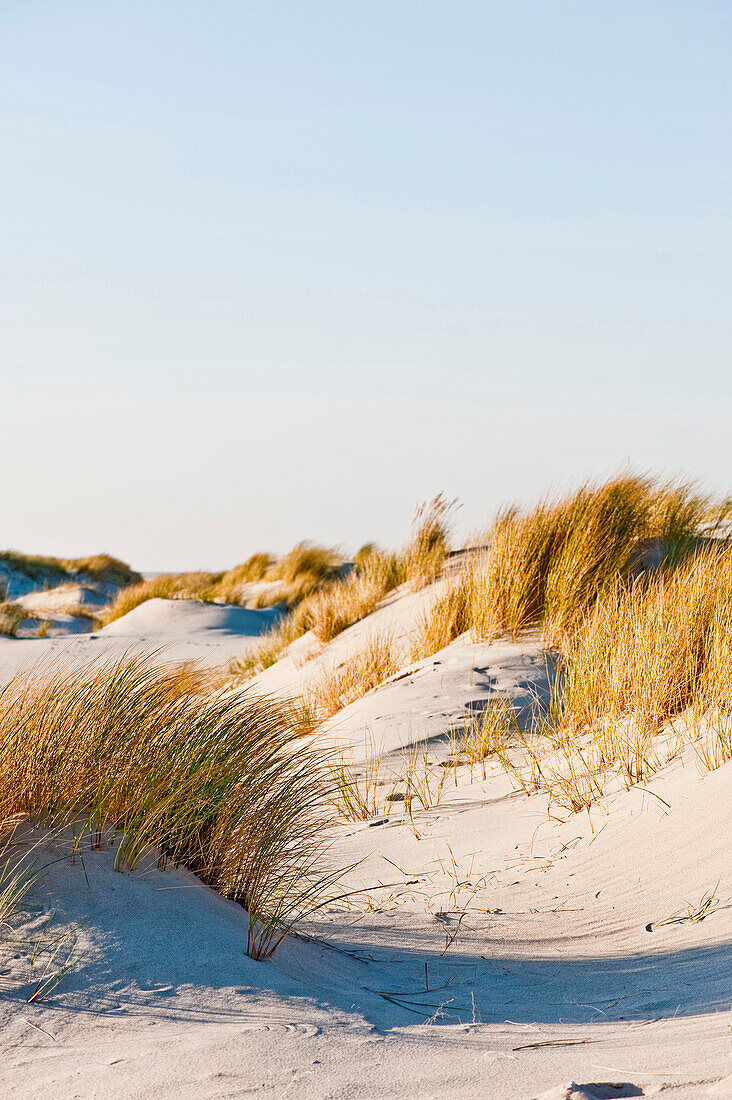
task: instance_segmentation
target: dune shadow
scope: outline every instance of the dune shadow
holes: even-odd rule
[[[341,977],[349,970],[347,988],[328,983],[328,995],[336,1007],[354,1007],[377,1027],[397,1027],[430,1019],[432,1023],[509,1022],[525,1024],[582,1024],[623,1020],[641,1022],[673,1017],[712,1014],[729,1009],[732,1004],[732,945],[726,944],[677,951],[603,957],[521,958],[492,955],[489,940],[483,953],[451,952],[449,921],[445,924],[447,950],[400,946],[388,947],[360,940],[340,941],[332,949],[351,961],[351,967],[339,966]]]
[[[231,1022],[246,1026],[272,1026],[294,1020],[322,1021],[335,1010],[381,1031],[417,1024],[493,1023],[585,1025],[603,1022],[635,1022],[718,1013],[732,1005],[732,947],[728,944],[693,949],[604,957],[508,957],[486,939],[478,951],[473,937],[466,953],[458,939],[450,942],[456,919],[444,917],[445,945],[436,944],[434,934],[410,934],[411,945],[405,946],[397,928],[390,937],[382,925],[359,923],[357,936],[343,928],[336,939],[320,939],[315,925],[312,937],[291,937],[274,961],[256,963],[242,953],[223,959],[188,960],[184,954],[155,949],[148,962],[138,962],[131,981],[129,951],[120,941],[107,944],[103,955],[82,965],[52,1002],[71,1010],[113,1016],[134,1014],[200,1022]],[[320,935],[333,935],[333,924],[321,926]]]

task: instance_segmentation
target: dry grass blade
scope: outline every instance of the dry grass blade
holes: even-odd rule
[[[31,980],[37,960],[46,958],[40,976],[36,978],[34,986],[27,999],[27,1003],[38,1003],[44,1000],[63,980],[70,973],[79,965],[82,960],[83,956],[76,953],[74,943],[68,944],[71,934],[66,934],[49,947],[37,946],[31,959]],[[68,951],[64,950],[68,945]]]
[[[12,919],[24,911],[24,901],[27,893],[33,884],[34,878],[27,865],[27,860],[23,857],[12,859],[7,856],[0,866],[0,932],[11,924]]]
[[[698,923],[705,919],[715,907],[718,900],[716,895],[719,885],[719,880],[714,889],[704,894],[697,904],[685,902],[686,908],[661,921],[653,923],[652,928],[656,928],[664,926],[685,923]]]

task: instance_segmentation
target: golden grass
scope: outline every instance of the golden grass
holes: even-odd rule
[[[475,565],[466,567],[452,580],[427,610],[419,616],[410,639],[410,657],[415,662],[436,653],[474,626],[474,612],[478,604],[475,593],[476,586],[480,583],[480,577]]]
[[[59,558],[48,556],[23,554],[13,551],[0,552],[0,563],[35,579],[44,579],[49,574],[60,581],[80,574],[99,582],[126,585],[141,581],[140,575],[124,562],[107,554],[99,554],[84,558]]]
[[[222,600],[236,604],[248,601],[247,585],[267,580],[271,583],[266,593],[260,592],[256,606],[269,606],[282,602],[293,608],[326,585],[334,582],[340,575],[342,561],[333,549],[302,542],[277,562],[265,553],[254,554],[244,562],[225,572],[191,572],[176,574],[162,574],[130,586],[121,591],[112,604],[104,610],[102,618],[105,625],[128,613],[151,598],[177,599]]]
[[[450,516],[456,505],[457,501],[446,499],[443,494],[439,494],[430,501],[419,506],[415,514],[412,527],[412,538],[402,555],[401,562],[404,578],[413,590],[418,590],[435,581],[441,572],[450,548],[449,538]]]
[[[522,739],[524,762],[518,762],[506,745],[496,753],[508,772],[525,789],[545,789],[554,803],[576,812],[590,807],[615,779],[627,786],[643,782],[689,744],[693,745],[701,765],[711,771],[732,758],[732,548],[722,543],[700,550],[629,587],[620,583],[598,601],[573,635],[556,688],[556,697],[540,738]]]
[[[486,563],[487,572],[485,590],[489,600],[484,620],[514,635],[528,625],[541,623],[552,642],[560,640],[573,629],[596,599],[611,588],[629,569],[640,540],[658,538],[665,544],[664,553],[672,553],[693,536],[708,504],[685,487],[658,485],[643,477],[619,477],[599,486],[586,485],[569,498],[557,502],[545,501],[525,516],[509,512],[496,522]]]
[[[598,486],[586,485],[566,499],[546,500],[524,515],[512,509],[500,515],[491,532],[489,550],[465,566],[417,627],[413,648],[415,659],[429,655],[469,630],[474,640],[488,640],[505,632],[514,636],[527,627],[541,626],[547,644],[565,648],[595,602],[639,568],[642,548],[655,543],[660,563],[680,560],[692,549],[697,529],[709,511],[709,502],[683,486],[656,483],[647,478],[624,476]]]
[[[249,954],[259,958],[270,953],[290,926],[314,901],[330,783],[322,752],[303,743],[286,707],[241,691],[213,690],[209,678],[190,669],[165,667],[140,656],[98,662],[87,668],[52,669],[17,677],[0,692],[0,821],[21,814],[48,824],[85,819],[96,837],[111,827],[120,837],[116,866],[135,866],[146,852],[187,867],[224,895],[242,903],[249,916]]]
[[[720,545],[699,552],[672,570],[665,570],[646,584],[636,584],[629,592],[618,588],[596,606],[579,634],[567,661],[561,715],[556,734],[571,739],[590,729],[600,765],[618,764],[630,782],[642,779],[649,770],[654,739],[668,722],[688,712],[696,717],[732,714],[732,549]]]
[[[360,569],[352,572],[340,583],[325,588],[313,594],[308,607],[309,627],[321,642],[327,643],[344,630],[372,613],[394,586],[395,574],[391,561],[373,556],[363,562]]]
[[[388,634],[372,634],[366,641],[362,649],[339,666],[325,671],[312,685],[310,691],[321,719],[326,720],[388,679],[399,671],[400,661],[392,636]]]
[[[342,563],[342,559],[334,549],[306,542],[299,543],[282,558],[272,565],[266,575],[267,579],[280,581],[283,595],[289,604],[298,602],[315,591],[328,581],[338,578]]]

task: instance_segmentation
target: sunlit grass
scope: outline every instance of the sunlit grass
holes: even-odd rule
[[[293,608],[328,584],[338,580],[343,562],[333,549],[302,542],[277,561],[265,553],[254,554],[244,562],[225,572],[191,572],[176,574],[163,574],[124,588],[102,614],[104,625],[125,615],[149,599],[196,599],[209,602],[222,601],[236,604],[249,603],[251,586],[260,584],[260,590],[253,600],[257,607],[281,603]]]
[[[441,494],[418,507],[413,522],[411,540],[401,556],[401,561],[404,578],[413,590],[417,590],[435,581],[442,571],[450,546],[450,519],[457,502],[446,498]]]
[[[0,821],[21,813],[45,823],[86,819],[97,832],[111,827],[119,836],[117,868],[134,867],[147,852],[188,868],[221,893],[243,904],[249,916],[249,952],[257,958],[267,954],[310,904],[317,886],[330,780],[322,751],[304,741],[288,707],[238,691],[212,689],[209,676],[190,669],[165,667],[143,657],[125,657],[71,670],[49,669],[16,678],[0,692]]]
[[[515,636],[528,627],[541,627],[547,644],[566,648],[593,604],[623,579],[630,581],[642,562],[642,549],[650,541],[658,546],[657,564],[678,562],[693,548],[697,531],[710,509],[709,501],[683,486],[656,483],[646,478],[625,476],[598,486],[587,485],[566,499],[546,500],[524,515],[512,509],[500,515],[489,536],[490,548],[467,565],[460,576],[455,577],[418,626],[413,645],[414,656],[427,656],[468,630],[474,640],[489,640],[503,633]]]
[[[339,665],[325,670],[310,686],[310,693],[322,718],[328,719],[350,704],[381,684],[399,671],[401,661],[392,636],[387,633],[371,635],[359,651]]]

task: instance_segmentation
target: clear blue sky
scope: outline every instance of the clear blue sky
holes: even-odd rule
[[[479,525],[505,500],[524,500],[624,466],[697,476],[709,487],[732,491],[732,232],[732,3],[701,0],[515,0],[496,2],[161,0],[5,0],[0,9],[0,87],[2,94],[0,405],[0,545],[68,555],[106,549],[146,569],[225,566],[262,547],[281,549],[303,536],[355,545],[372,536],[391,543],[404,537],[414,503],[441,489],[463,500],[463,525]]]

